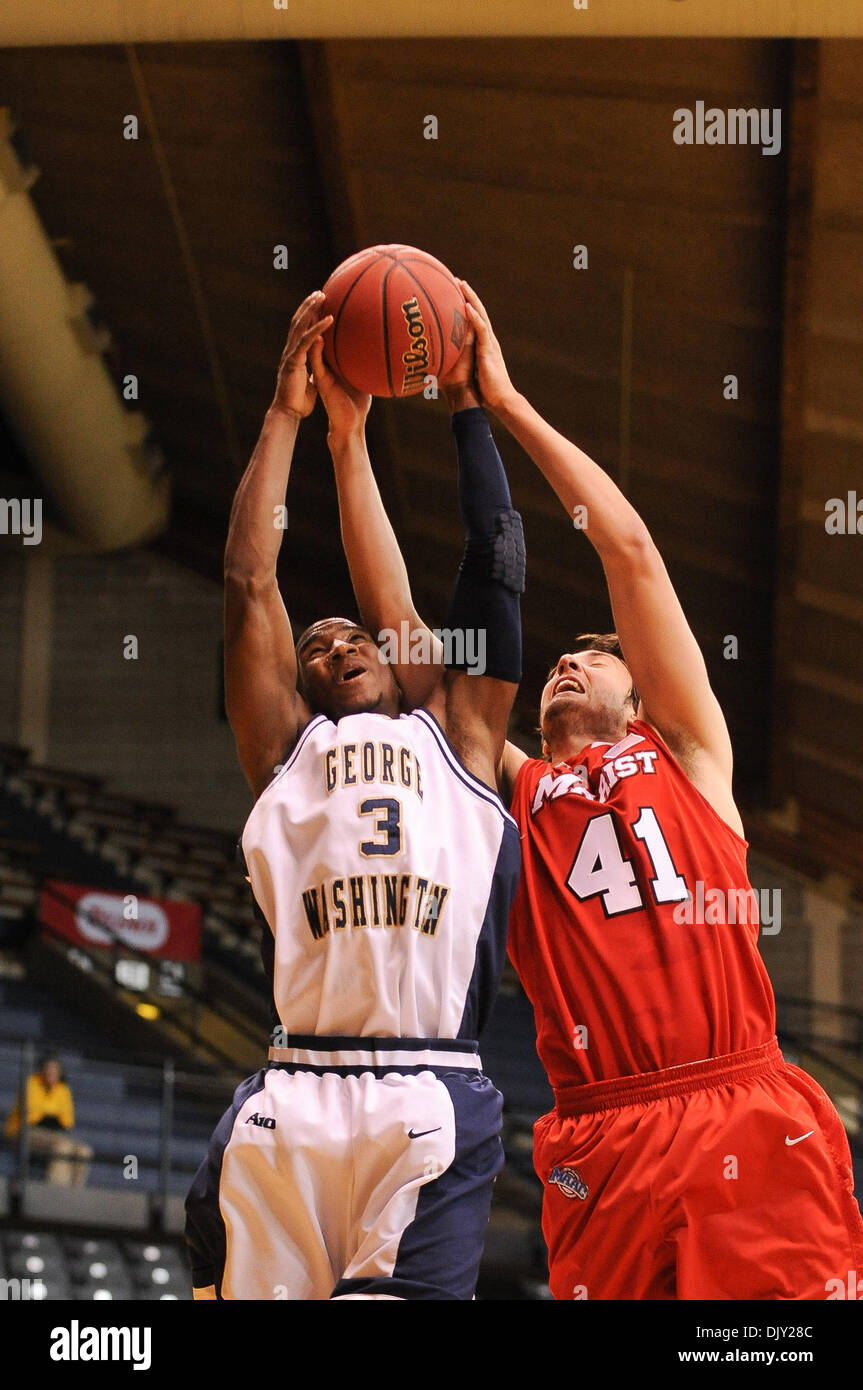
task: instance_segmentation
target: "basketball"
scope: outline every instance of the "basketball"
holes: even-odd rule
[[[453,367],[461,351],[467,326],[466,304],[454,276],[441,262],[418,248],[399,244],[370,247],[347,259],[334,271],[323,287],[326,300],[323,312],[334,316],[334,322],[324,336],[324,357],[330,368],[350,386],[377,397],[398,397],[421,392],[429,376],[442,377]]]

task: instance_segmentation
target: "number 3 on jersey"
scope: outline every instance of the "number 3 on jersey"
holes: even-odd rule
[[[364,857],[381,856],[391,856],[400,853],[402,848],[401,807],[399,801],[394,798],[384,797],[380,798],[368,798],[362,801],[359,807],[359,815],[375,815],[374,828],[376,835],[385,838],[360,841],[359,850]]]
[[[645,905],[632,862],[624,857],[611,812],[589,819],[566,881],[567,886],[581,902],[600,895],[605,916],[610,917],[638,910]],[[641,808],[637,820],[630,825],[634,835],[645,844],[654,872],[650,885],[656,903],[684,901],[690,896],[684,878],[677,872],[653,808]]]

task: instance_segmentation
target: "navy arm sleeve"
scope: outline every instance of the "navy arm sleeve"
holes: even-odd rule
[[[463,636],[463,642],[451,639],[448,666],[518,684],[522,673],[522,644],[520,596],[524,589],[525,549],[520,514],[513,509],[508,482],[484,409],[476,407],[458,412],[451,418],[458,451],[458,485],[460,509],[467,533],[465,549],[447,612],[447,626],[451,634]]]

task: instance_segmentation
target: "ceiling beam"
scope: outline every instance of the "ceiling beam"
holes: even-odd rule
[[[289,0],[251,6],[244,0],[211,0],[203,7],[198,0],[137,0],[133,7],[117,5],[117,0],[87,0],[87,4],[58,6],[57,0],[29,0],[28,5],[6,5],[0,12],[0,46],[76,44],[141,43],[300,38],[474,36],[546,35],[551,36],[641,35],[790,36],[863,34],[863,14],[854,0],[758,0],[699,0],[698,5],[645,5],[642,0],[622,0],[569,10],[557,0],[496,0],[495,5],[465,6],[461,0],[428,0],[423,6],[400,6],[384,0],[361,6],[353,0],[318,0],[313,6],[289,5]]]

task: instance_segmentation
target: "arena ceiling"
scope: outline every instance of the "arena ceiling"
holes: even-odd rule
[[[10,106],[39,177],[31,193],[68,278],[89,286],[113,341],[107,359],[117,379],[132,371],[173,481],[173,519],[157,548],[218,582],[231,497],[259,432],[293,308],[345,256],[370,243],[420,244],[474,284],[489,308],[515,382],[544,415],[606,466],[647,520],[680,594],[731,727],[751,838],[785,857],[859,878],[863,768],[863,601],[859,535],[825,530],[825,503],[863,485],[863,209],[854,171],[863,153],[862,45],[848,40],[439,40],[199,43],[0,50],[0,105]],[[452,447],[442,402],[375,402],[368,427],[372,459],[410,570],[418,611],[440,625],[461,549]],[[497,430],[528,541],[524,682],[515,717],[519,736],[530,741],[544,670],[577,631],[611,624],[599,564],[529,460]],[[322,410],[302,427],[291,483],[280,582],[295,627],[350,605]],[[672,113],[701,99],[709,106],[783,111],[782,151],[675,143]],[[26,442],[4,439],[6,478],[27,476]],[[138,115],[139,139],[122,138],[128,114]],[[573,268],[574,246],[588,247],[588,268]],[[437,140],[423,138],[426,115],[437,116]],[[288,247],[288,268],[274,268],[274,247]]]

